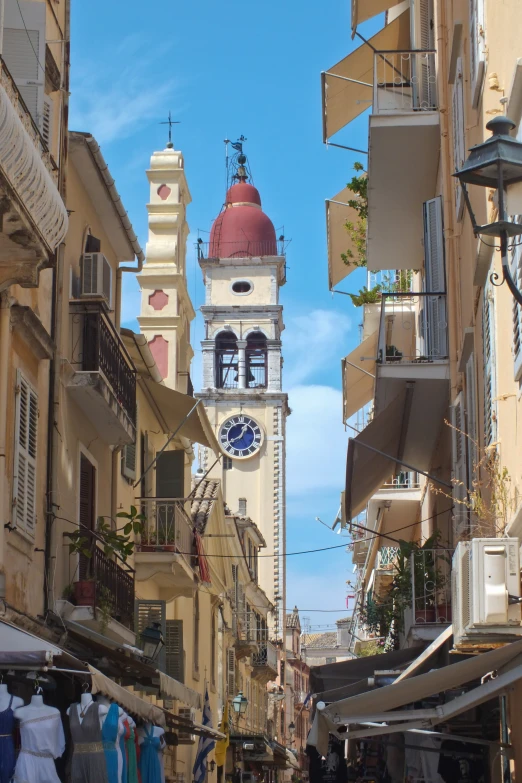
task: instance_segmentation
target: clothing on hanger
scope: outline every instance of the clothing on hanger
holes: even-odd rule
[[[69,712],[70,729],[73,742],[73,752],[71,768],[71,783],[109,783],[105,758],[99,714],[99,705],[93,701],[84,714],[83,720],[80,724],[77,704],[71,705]]]
[[[7,708],[0,712],[0,783],[10,783],[14,772],[16,760],[15,755],[13,732],[14,726],[13,698],[12,694]]]
[[[127,741],[127,737],[130,733],[130,728],[127,720],[125,719],[123,720],[124,730],[120,738],[120,747],[122,755],[123,761],[122,783],[128,783],[128,757],[126,741]]]
[[[55,766],[54,759],[58,758],[65,752],[65,739],[61,717],[58,711],[54,710],[48,714],[20,721],[21,750],[17,759],[13,783],[60,783]]]
[[[161,783],[162,778],[159,757],[158,753],[161,746],[160,737],[154,735],[154,726],[147,724],[143,728],[143,738],[141,743],[140,756],[140,770],[142,779],[142,783]]]
[[[137,761],[135,738],[135,729],[129,725],[129,735],[126,740],[126,744],[128,765],[128,783],[139,783]],[[123,722],[127,724],[127,721]]]
[[[119,730],[119,707],[115,704],[111,704],[101,730],[103,746],[107,768],[107,775],[109,783],[121,783],[119,774],[118,755],[117,743]]]

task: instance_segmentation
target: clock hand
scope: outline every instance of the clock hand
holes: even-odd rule
[[[229,440],[230,445],[231,444],[242,438],[248,427],[248,425],[244,425],[242,430],[240,434],[235,438],[231,440]]]

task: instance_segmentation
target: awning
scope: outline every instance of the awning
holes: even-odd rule
[[[164,385],[151,380],[143,379],[140,382],[147,390],[160,415],[164,420],[170,432],[174,432],[189,413],[196,403],[194,398],[176,391]],[[221,452],[206,413],[202,401],[200,403],[180,429],[179,435],[206,446],[213,450],[217,455]]]
[[[378,337],[377,330],[355,348],[342,362],[343,398],[343,417],[345,422],[373,399],[375,377]]]
[[[417,657],[419,653],[418,648],[407,648],[371,656],[367,656],[325,665],[311,667],[309,680],[311,689],[315,698],[333,689],[353,685],[374,675],[376,671],[389,670],[393,671],[400,670]]]
[[[53,658],[59,658],[58,666],[68,668],[81,670],[85,665],[78,659],[52,643],[23,630],[1,619],[0,624],[0,665],[5,666],[21,667],[25,666],[32,667],[46,666],[53,667]]]
[[[355,196],[347,187],[338,193],[331,199],[325,201],[326,211],[328,270],[329,290],[332,290],[357,267],[352,263],[345,263],[341,256],[350,250],[356,255],[356,249],[345,227],[347,221],[356,225],[359,218],[357,212],[351,207],[346,202]]]
[[[202,709],[202,698],[200,694],[171,677],[162,672],[158,671],[160,682],[160,693],[162,697],[180,701],[184,704],[195,709]]]
[[[95,668],[90,665],[88,667],[91,674],[92,683],[91,690],[92,694],[101,693],[110,699],[116,702],[132,715],[135,715],[158,726],[165,726],[165,714],[164,710],[146,701],[127,689],[119,685],[104,675]]]
[[[291,750],[287,749],[286,750],[286,755],[288,766],[288,767],[296,770],[300,770],[300,767],[298,762],[295,756]]]
[[[346,519],[348,523],[362,511],[371,497],[394,471],[394,462],[365,447],[365,444],[397,459],[400,466],[400,454],[403,446],[401,437],[405,426],[406,391],[404,390],[383,410],[371,422],[356,438],[349,438],[346,471],[345,508]]]
[[[352,0],[352,37],[354,36],[358,25],[367,20],[379,14],[384,12],[402,2],[402,0]]]
[[[374,51],[406,50],[410,49],[410,12],[406,10],[364,44],[322,74],[323,128],[323,141],[326,141],[365,110],[371,107],[373,99],[374,61]]]
[[[175,729],[183,732],[205,737],[216,740],[221,740],[225,739],[225,735],[221,732],[207,725],[204,725],[194,721],[183,718],[167,710],[163,710],[167,725],[171,726]]]
[[[453,636],[453,626],[451,625],[442,631],[442,632],[398,677],[393,684],[395,685],[403,680],[411,677]]]

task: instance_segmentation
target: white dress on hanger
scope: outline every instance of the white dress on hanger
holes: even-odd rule
[[[30,718],[20,721],[21,749],[16,765],[13,783],[60,783],[56,770],[54,760],[62,756],[65,750],[65,738],[60,713],[57,711],[40,717]]]

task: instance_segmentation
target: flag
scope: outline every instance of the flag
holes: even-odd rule
[[[220,739],[216,744],[215,755],[216,766],[224,766],[225,764],[227,749],[230,743],[230,729],[229,720],[228,701],[226,701],[224,707],[223,714],[219,730],[225,735],[225,739]]]
[[[309,702],[312,695],[311,692],[307,693],[306,697],[303,703],[303,708],[307,708]]]
[[[235,150],[241,152],[242,152],[242,143],[240,142],[234,142],[236,143],[231,143],[231,147]]]
[[[209,754],[215,747],[215,741],[207,737],[200,736],[197,753],[193,769],[194,783],[204,783],[207,771],[207,763],[206,759]],[[206,686],[203,712],[202,725],[212,728],[212,718],[207,687]]]

